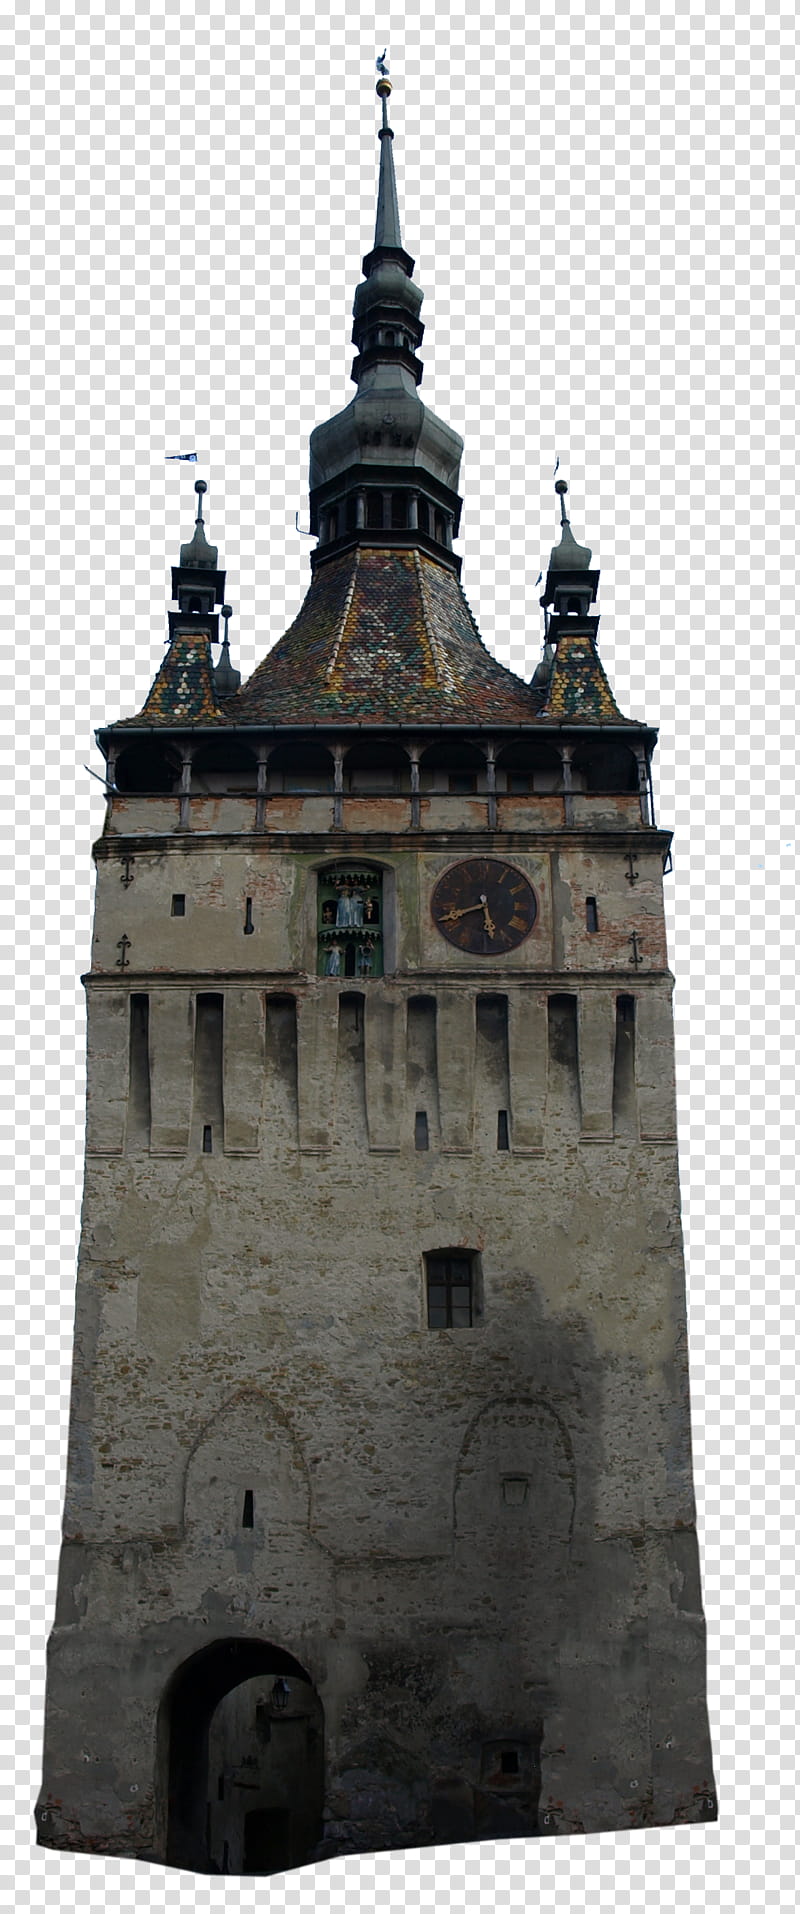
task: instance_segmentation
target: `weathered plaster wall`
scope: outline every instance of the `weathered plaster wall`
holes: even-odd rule
[[[703,1634],[693,1519],[668,976],[664,967],[659,845],[645,844],[633,884],[622,845],[537,841],[501,851],[531,877],[540,906],[535,932],[499,969],[444,945],[428,915],[431,885],[462,848],[377,839],[365,844],[136,843],[133,884],[102,847],[89,1006],[89,1148],[77,1312],[74,1398],[59,1609],[52,1644],[42,1838],[54,1844],[165,1856],[165,1687],[191,1654],[227,1638],[277,1644],[309,1673],[325,1716],[325,1852],[502,1831],[566,1831],[700,1818],[713,1787],[705,1716]],[[314,976],[314,873],[334,853],[378,856],[393,920],[393,975],[359,984]],[[475,1257],[475,1322],[469,1329],[430,1331],[426,1311],[424,1254],[461,1246]],[[198,992],[221,997],[220,1083],[209,1041],[198,1065]],[[148,1032],[130,1048],[129,994],[147,997]],[[518,1779],[497,1780],[505,1744],[519,1753]],[[635,1024],[619,1035],[618,997],[635,999]],[[129,1109],[129,1058],[149,1085]],[[597,896],[601,926],[586,930],[585,895]],[[419,1111],[427,1112],[429,1149],[415,1147]],[[509,1148],[498,1148],[497,1110],[507,1111]],[[131,938],[128,975],[116,963],[121,935]],[[631,961],[630,930],[640,926],[643,961]],[[172,894],[186,895],[186,917],[171,917]],[[246,897],[253,898],[254,934],[243,933]]]

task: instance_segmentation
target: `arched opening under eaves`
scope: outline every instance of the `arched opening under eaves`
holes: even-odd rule
[[[581,742],[575,747],[572,762],[572,783],[575,790],[593,794],[611,794],[636,793],[639,789],[638,764],[633,752],[623,743],[607,738],[599,737]]]
[[[228,793],[255,792],[257,783],[257,760],[252,750],[235,738],[219,738],[200,746],[194,753],[192,763],[191,790],[195,794],[218,795]]]
[[[332,793],[334,788],[334,764],[331,752],[316,740],[299,738],[280,744],[273,750],[269,758],[267,778],[268,790],[272,793],[291,793],[300,795]]]
[[[134,794],[172,794],[180,788],[181,764],[177,751],[159,742],[149,739],[123,747],[116,760],[114,782],[120,792]]]
[[[496,780],[498,793],[517,795],[560,792],[562,788],[563,772],[561,755],[557,747],[543,739],[519,739],[498,751],[496,763]]]
[[[359,742],[348,751],[344,761],[344,790],[352,795],[391,795],[411,791],[410,761],[407,752],[398,744],[390,740],[375,739]]]
[[[423,752],[420,759],[420,790],[424,793],[446,793],[463,796],[487,791],[486,755],[478,746],[467,741],[440,739]]]

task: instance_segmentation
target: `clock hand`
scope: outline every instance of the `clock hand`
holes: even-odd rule
[[[454,908],[443,914],[439,920],[442,923],[454,923],[465,915],[486,908],[484,900],[474,905],[457,909]]]
[[[488,935],[493,937],[495,934],[495,926],[489,911],[485,897],[482,902],[485,929]]]

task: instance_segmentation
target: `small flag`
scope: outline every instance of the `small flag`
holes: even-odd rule
[[[535,582],[536,586],[537,584],[542,581],[543,575],[541,570]]]
[[[561,457],[557,456],[556,462],[553,473],[553,477],[557,473],[560,463],[560,458]]]
[[[191,462],[197,462],[197,454],[194,452],[189,454],[165,455],[166,462],[174,462],[178,461]]]

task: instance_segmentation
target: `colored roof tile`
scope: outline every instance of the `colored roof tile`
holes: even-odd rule
[[[331,559],[315,571],[306,599],[291,627],[225,709],[232,721],[297,724],[342,720],[380,724],[435,723],[459,725],[481,723],[528,723],[536,717],[540,701],[531,688],[495,660],[486,649],[454,572],[416,550],[360,548]]]
[[[179,633],[171,641],[141,712],[135,718],[119,721],[124,725],[158,724],[168,726],[215,721],[225,722],[225,713],[216,701],[209,636],[205,631],[194,633]]]
[[[562,632],[559,637],[543,716],[568,721],[620,721],[623,717],[614,699],[592,638],[589,634],[566,634]]]
[[[623,722],[590,635],[560,634],[543,708],[541,683],[527,684],[492,657],[483,642],[455,573],[417,549],[352,549],[318,567],[297,618],[241,689],[224,698],[216,690],[209,638],[205,631],[179,633],[172,639],[142,711],[121,726],[244,725],[318,725],[323,723],[476,725],[569,722]]]

